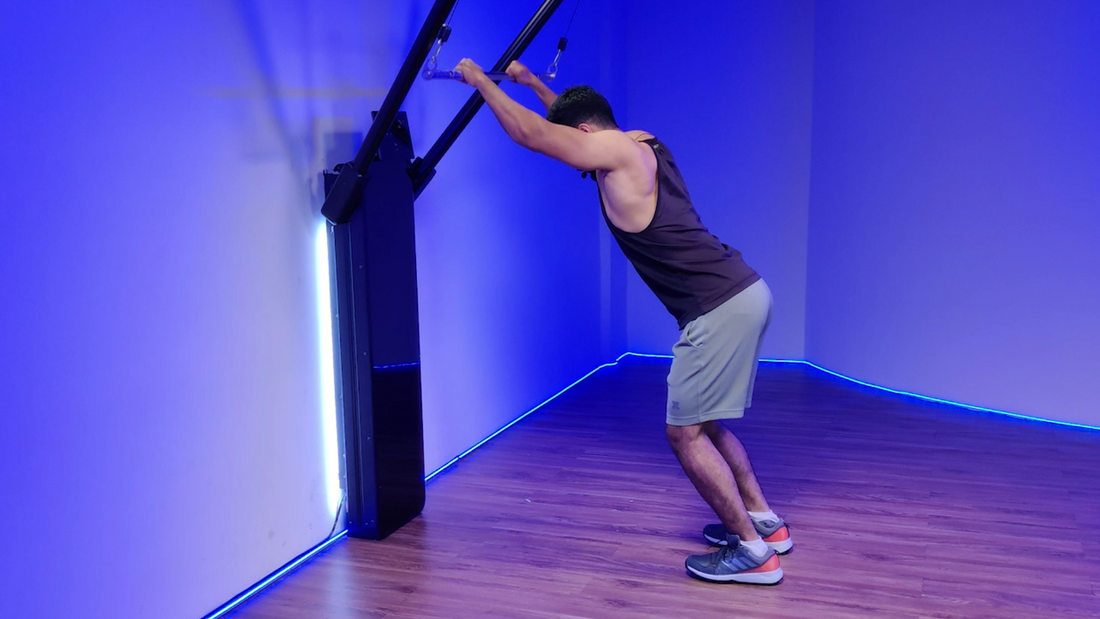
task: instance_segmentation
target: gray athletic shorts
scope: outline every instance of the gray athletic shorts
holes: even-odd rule
[[[687,323],[673,349],[674,358],[668,378],[667,424],[677,426],[693,425],[716,419],[740,418],[750,406],[761,344],[770,319],[773,298],[767,284],[761,279],[711,311]]]

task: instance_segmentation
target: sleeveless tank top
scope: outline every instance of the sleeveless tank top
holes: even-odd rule
[[[602,194],[600,198],[601,211],[610,230],[623,252],[643,280],[677,321],[681,330],[691,321],[717,307],[760,279],[759,275],[744,262],[739,251],[724,244],[703,225],[691,201],[686,185],[672,156],[665,145],[655,138],[642,141],[651,147],[656,157],[657,202],[653,220],[643,231],[636,233],[625,232],[615,226],[607,215]]]

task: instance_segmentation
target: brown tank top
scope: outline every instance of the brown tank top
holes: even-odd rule
[[[600,195],[601,210],[608,226],[623,252],[640,276],[677,321],[679,329],[683,329],[687,323],[717,307],[760,279],[759,275],[745,263],[739,251],[724,244],[703,225],[692,203],[686,186],[672,155],[664,144],[655,138],[642,141],[651,147],[657,159],[657,200],[653,220],[643,231],[636,233],[625,232],[615,226],[608,217]]]

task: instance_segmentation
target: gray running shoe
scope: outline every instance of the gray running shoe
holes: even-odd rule
[[[781,555],[788,554],[793,548],[788,526],[780,517],[779,519],[759,522],[753,521],[754,527],[757,533],[773,551]],[[727,532],[722,524],[711,524],[704,527],[703,534],[706,540],[712,544],[723,546],[727,544]]]
[[[764,557],[758,559],[744,547],[737,536],[729,535],[725,545],[713,553],[689,556],[685,562],[685,567],[690,574],[705,580],[715,582],[732,582],[748,584],[775,585],[782,580],[783,574],[777,554],[770,547]]]

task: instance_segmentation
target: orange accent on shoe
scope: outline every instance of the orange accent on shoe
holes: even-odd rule
[[[773,554],[771,558],[762,566],[748,570],[743,573],[751,573],[770,572],[780,568],[780,562],[778,556]]]
[[[763,539],[766,542],[779,542],[788,540],[790,537],[788,529],[785,525],[771,535]]]

